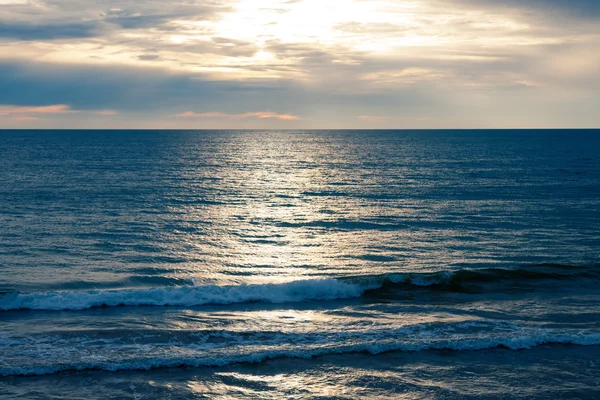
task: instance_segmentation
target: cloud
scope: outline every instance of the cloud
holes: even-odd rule
[[[101,110],[93,111],[94,114],[99,115],[106,115],[106,116],[110,115],[114,115],[118,114],[118,112],[117,110],[105,109],[103,110]]]
[[[67,23],[63,24],[49,24],[13,23],[0,20],[0,38],[15,39],[25,41],[29,41],[83,38],[88,38],[98,36],[100,31],[100,26],[94,23],[72,24]]]
[[[229,115],[222,113],[218,112],[214,112],[198,113],[190,111],[187,111],[174,115],[178,117],[193,118],[213,118],[228,117]]]
[[[299,120],[300,117],[290,114],[279,114],[271,112],[247,112],[235,117],[244,118],[250,118],[248,117],[263,119],[270,119],[272,118],[282,120]]]
[[[376,122],[374,123],[383,122],[389,120],[389,117],[383,116],[363,115],[358,116],[358,118],[363,121],[370,122]]]
[[[160,58],[160,56],[155,54],[143,54],[138,56],[137,55],[137,59],[143,61],[152,61],[159,60]]]
[[[52,104],[54,105],[32,106],[0,105],[0,116],[5,116],[12,117],[13,120],[22,121],[32,121],[41,119],[42,116],[71,114],[78,113],[88,113],[105,116],[114,115],[118,113],[116,110],[105,109],[97,110],[76,110],[65,104]]]
[[[4,62],[0,61],[0,104],[10,104],[24,106],[44,104],[68,104],[78,111],[114,109],[126,114],[147,112],[156,115],[170,115],[178,113],[183,109],[198,109],[215,108],[229,114],[241,114],[247,111],[249,103],[258,109],[274,109],[283,107],[288,110],[310,100],[300,92],[290,98],[290,92],[298,92],[299,88],[293,82],[285,81],[274,82],[270,81],[211,81],[206,79],[203,74],[178,73],[152,68],[138,68],[131,66],[58,65],[52,63]]]
[[[36,106],[24,106],[4,105],[0,105],[0,115],[24,115],[31,114],[35,115],[50,114],[66,114],[76,112],[75,110],[72,110],[70,106],[65,104],[54,104],[56,105]]]
[[[196,1],[178,0],[166,2],[155,0],[147,0],[143,2],[133,2],[120,0],[111,2],[112,7],[108,10],[101,13],[101,17],[107,22],[117,25],[125,29],[158,28],[169,31],[176,28],[173,26],[169,27],[170,21],[186,19],[199,20],[210,19],[222,12],[229,11],[230,9],[226,2],[212,1]],[[96,7],[100,9],[104,7],[102,0],[96,0]]]
[[[578,60],[585,55],[585,48],[559,47],[554,46],[537,53],[525,54],[511,61],[489,61],[466,64],[462,61],[448,60],[406,59],[404,64],[420,66],[429,62],[430,68],[452,72],[451,77],[398,85],[393,82],[372,86],[370,81],[357,79],[373,70],[399,70],[399,63],[392,59],[364,58],[360,64],[336,69],[325,69],[317,84],[302,84],[292,80],[234,81],[210,81],[200,74],[183,74],[147,68],[79,65],[59,65],[47,63],[0,63],[0,103],[23,107],[64,104],[79,112],[49,115],[38,126],[34,120],[20,122],[20,126],[52,128],[177,128],[244,129],[287,128],[293,121],[294,127],[323,129],[332,128],[370,128],[375,122],[353,117],[363,115],[389,118],[377,122],[378,128],[506,127],[509,123],[513,126],[596,126],[600,124],[596,110],[600,105],[600,82],[592,70],[585,74],[579,69],[568,74],[563,66],[551,67],[545,53],[562,60],[564,53]],[[118,116],[108,117],[92,113],[99,110],[119,110]],[[248,111],[249,104],[255,110],[265,110],[262,118]],[[287,114],[301,119],[289,120],[273,117]],[[201,116],[177,117],[185,110]],[[0,118],[0,124],[8,128],[10,118]],[[535,82],[538,86],[527,86],[516,82]],[[211,114],[197,110],[218,110]]]
[[[279,113],[265,111],[261,112],[249,112],[238,114],[228,114],[220,112],[212,112],[198,113],[190,111],[187,111],[174,115],[178,117],[191,118],[221,118],[238,119],[247,118],[270,119],[287,120],[285,121],[298,120],[301,118],[291,114],[277,114]]]
[[[15,121],[36,121],[41,119],[40,117],[30,116],[22,116],[18,115],[11,118]]]
[[[204,1],[192,2],[185,0],[177,0],[166,2],[155,0],[146,0],[142,2],[135,2],[124,0],[87,0],[74,2],[69,0],[47,0],[43,1],[12,1],[0,10],[0,38],[24,41],[49,41],[65,39],[83,39],[106,38],[131,30],[160,30],[164,32],[178,29],[176,25],[172,25],[173,21],[184,19],[195,20],[210,19],[222,12],[230,9],[225,2],[213,1]]]
[[[462,126],[485,123],[495,127],[505,123],[599,125],[600,89],[600,35],[597,22],[600,1],[594,0],[488,0],[340,1],[324,4],[314,1],[266,1],[258,5],[251,0],[148,0],[144,2],[124,0],[9,0],[10,6],[0,7],[0,104],[22,107],[69,105],[69,112],[53,113],[10,114],[21,119],[47,117],[37,126],[53,123],[64,126],[119,123],[129,126],[204,127],[276,128],[290,126],[289,120],[302,127],[366,127],[377,122],[379,127],[401,124]],[[220,110],[216,112],[186,111],[182,110]],[[253,112],[247,110],[278,110]]]
[[[551,14],[559,14],[563,17],[568,16],[589,19],[595,19],[600,17],[600,2],[597,0],[505,0],[501,1],[493,0],[459,0],[457,1],[472,7],[478,7],[485,10],[506,8],[529,9],[535,10],[542,13]]]

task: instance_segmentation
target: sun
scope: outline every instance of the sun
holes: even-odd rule
[[[270,0],[243,0],[236,4],[233,11],[216,24],[215,29],[230,37],[264,45],[275,41],[282,43],[318,43],[324,45],[357,45],[367,36],[373,36],[368,32],[344,29],[353,25],[359,27],[366,24],[387,24],[391,27],[409,27],[415,25],[415,17],[423,6],[418,2],[410,2],[332,0],[328,1],[308,0],[297,2]]]

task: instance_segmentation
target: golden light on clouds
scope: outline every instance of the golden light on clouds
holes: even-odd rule
[[[191,118],[219,118],[240,119],[247,118],[270,119],[289,120],[287,121],[295,120],[299,120],[300,117],[290,114],[277,114],[279,113],[265,111],[261,112],[248,112],[240,114],[230,114],[219,112],[210,112],[198,113],[191,111],[187,111],[174,115],[178,117]]]
[[[71,109],[69,105],[63,104],[55,104],[57,105],[39,106],[14,106],[0,105],[0,115],[12,115],[35,114],[63,114],[75,112],[75,111]]]
[[[442,9],[434,1],[366,1],[336,0],[326,1],[242,0],[230,3],[206,19],[182,16],[163,22],[164,28],[151,24],[141,24],[125,30],[110,31],[108,25],[97,29],[108,29],[110,34],[66,40],[19,43],[18,51],[9,43],[4,43],[0,51],[0,56],[16,57],[20,55],[35,56],[44,61],[64,63],[135,65],[204,73],[217,79],[253,79],[310,78],[310,60],[320,54],[338,64],[356,65],[358,59],[369,55],[400,59],[417,51],[425,58],[447,57],[459,50],[469,50],[473,57],[487,56],[489,47],[553,43],[564,39],[555,37],[538,37],[528,33],[530,26],[513,15],[486,13],[476,10],[450,8]],[[110,13],[120,13],[121,9],[112,9]]]
[[[16,121],[22,121],[37,120],[44,116],[69,114],[80,113],[88,113],[98,115],[110,116],[119,113],[115,110],[106,109],[96,110],[78,110],[72,109],[68,104],[53,104],[55,105],[33,106],[24,106],[4,105],[0,105],[0,116],[10,117]]]
[[[497,2],[490,0],[326,0],[191,0],[128,2],[91,0],[83,2],[0,0],[0,62],[26,69],[35,65],[48,82],[52,75],[44,71],[69,69],[123,74],[102,101],[75,96],[77,86],[65,91],[39,89],[43,95],[55,93],[53,98],[16,103],[12,97],[0,97],[4,107],[64,105],[68,113],[20,113],[21,117],[38,118],[42,115],[61,115],[73,118],[82,114],[72,110],[93,109],[100,116],[113,116],[112,109],[122,107],[144,113],[144,103],[154,97],[156,112],[176,123],[203,119],[245,127],[261,121],[269,126],[299,120],[317,128],[337,126],[326,122],[334,119],[368,123],[390,124],[408,119],[421,128],[424,124],[406,104],[419,109],[419,118],[444,121],[439,114],[454,115],[452,108],[464,106],[482,97],[498,99],[488,117],[499,115],[498,111],[511,109],[514,103],[503,96],[504,90],[527,91],[528,103],[553,99],[575,99],[583,104],[598,104],[600,37],[597,8],[585,0],[572,0],[588,7],[591,15],[573,12],[584,7],[564,6],[557,1],[542,2],[535,0]],[[10,79],[23,79],[25,87],[30,80],[20,72]],[[548,107],[540,107],[539,120],[544,122]],[[120,106],[111,105],[110,100],[124,99]],[[397,117],[398,103],[407,115]],[[494,94],[471,93],[475,91],[499,91]],[[255,93],[263,102],[254,105]],[[384,119],[363,118],[359,116],[380,116]],[[515,118],[515,111],[506,112],[508,117]],[[139,87],[127,89],[134,82]],[[76,101],[88,103],[83,108]],[[387,112],[376,107],[389,107]],[[532,114],[522,115],[524,121]]]

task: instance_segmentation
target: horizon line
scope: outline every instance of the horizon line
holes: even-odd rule
[[[518,128],[0,128],[0,132],[9,131],[483,131],[502,131],[527,130],[600,130],[600,127],[562,127],[542,128],[520,127]]]

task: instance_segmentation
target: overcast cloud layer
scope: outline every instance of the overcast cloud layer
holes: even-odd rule
[[[170,1],[70,0],[0,0],[0,128],[457,128],[566,127],[600,127],[600,0],[418,0],[414,1],[318,0],[180,0]]]

